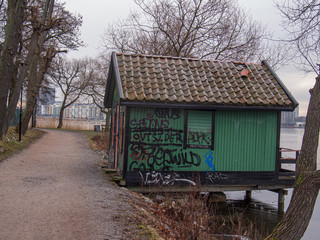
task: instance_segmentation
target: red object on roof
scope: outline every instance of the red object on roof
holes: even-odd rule
[[[249,72],[248,69],[243,69],[240,74],[241,77],[248,77]]]

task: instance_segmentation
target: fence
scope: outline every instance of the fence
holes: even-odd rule
[[[62,129],[77,130],[94,130],[96,124],[100,126],[100,130],[102,130],[105,125],[105,120],[93,120],[73,119],[64,119]],[[49,117],[37,116],[36,119],[36,127],[41,128],[57,128],[59,120],[58,118]]]
[[[101,120],[105,119],[105,114],[101,112],[100,108],[99,108],[94,104],[73,104],[65,109],[63,115],[64,119],[87,119],[94,120],[98,119]],[[51,117],[59,117],[61,107],[62,106],[58,104],[55,104],[51,105],[41,105],[39,108],[38,114],[36,115]]]

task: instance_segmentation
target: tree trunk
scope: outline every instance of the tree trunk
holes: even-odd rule
[[[63,122],[63,117],[64,109],[65,108],[61,107],[59,115],[59,122],[57,128],[60,129],[62,128]]]
[[[318,75],[314,88],[310,90],[311,95],[309,105],[307,116],[304,136],[301,151],[297,159],[295,184],[293,193],[287,212],[273,231],[266,239],[291,240],[298,240],[302,238],[307,228],[312,215],[317,198],[320,185],[320,170],[317,171],[317,152],[319,140],[320,118],[320,75]]]
[[[3,129],[6,117],[6,111],[8,98],[8,94],[10,83],[14,76],[14,72],[15,66],[14,62],[17,54],[19,44],[21,39],[22,25],[23,25],[26,2],[25,0],[8,0],[8,18],[6,26],[5,35],[5,39],[1,53],[0,62],[0,114],[0,138],[4,137]]]
[[[5,136],[7,132],[10,122],[13,117],[15,113],[17,104],[19,100],[20,92],[21,87],[28,74],[28,71],[30,67],[30,63],[33,59],[36,54],[38,46],[38,43],[40,36],[39,28],[35,28],[33,32],[30,39],[30,43],[28,48],[28,52],[25,60],[20,70],[19,75],[15,84],[15,86],[11,94],[11,96],[9,100],[8,109],[7,107],[6,121],[3,129],[4,133]],[[17,127],[17,131],[18,129],[20,127]]]
[[[292,240],[300,240],[303,236],[308,226],[310,220],[312,216],[314,208],[317,198],[319,189],[320,177],[320,171],[316,171],[316,172],[308,174],[304,174],[299,183],[295,186],[288,210],[280,222],[273,231],[266,239],[270,239],[285,240],[289,239]]]
[[[65,104],[66,106],[67,97],[68,97],[65,93],[64,97],[61,107],[59,115],[59,122],[57,128],[60,129],[62,128],[63,122],[63,117],[64,109],[66,108]]]
[[[43,28],[46,24],[46,22],[50,20],[52,16],[54,5],[55,0],[46,0],[44,9],[42,13],[40,25],[36,27],[36,32],[39,31],[38,36],[38,41],[36,42],[37,46],[30,67],[30,71],[28,79],[27,96],[27,101],[26,108],[23,115],[22,122],[22,132],[24,136],[27,131],[29,122],[32,115],[33,110],[36,103],[36,99],[39,93],[40,88],[45,74],[52,60],[55,55],[54,50],[54,46],[52,46],[47,50],[46,54],[42,59],[41,53],[44,49],[44,45],[48,31]],[[18,131],[18,125],[16,129]]]
[[[26,108],[24,111],[22,119],[22,132],[24,136],[27,131],[29,122],[33,112],[34,107],[36,103],[37,96],[38,96],[41,84],[45,74],[55,54],[52,46],[47,52],[42,63],[40,64],[38,73],[37,70],[36,72],[37,66],[36,62],[40,60],[36,59],[41,57],[39,56],[34,58],[34,62],[32,64],[30,72],[31,72],[28,79],[28,87],[26,103]]]

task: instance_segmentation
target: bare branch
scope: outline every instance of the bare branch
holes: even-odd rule
[[[277,1],[276,6],[283,16],[282,26],[287,33],[287,38],[286,36],[285,43],[290,44],[293,51],[293,58],[298,59],[298,61],[295,61],[300,68],[307,72],[313,71],[317,74],[319,73],[318,68],[316,63],[320,61],[320,39],[319,35],[320,29],[320,0],[287,0],[283,1]],[[300,56],[300,59],[295,57],[296,56]]]

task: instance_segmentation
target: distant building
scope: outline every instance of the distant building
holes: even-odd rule
[[[299,116],[299,106],[297,106],[295,110],[292,112],[287,111],[283,111],[281,114],[281,127],[295,127],[295,118],[296,120]]]
[[[58,103],[57,101],[57,103],[49,105],[41,105],[40,108],[40,113],[38,115],[50,116],[54,117],[58,117],[60,112],[61,107],[61,103]]]
[[[40,90],[38,101],[40,105],[50,105],[55,103],[55,88],[42,87]]]
[[[295,119],[295,127],[302,128],[306,127],[305,126],[306,121],[306,117],[302,116],[301,116]]]
[[[99,120],[104,120],[105,118],[105,114],[101,112],[100,108],[96,105],[91,103],[88,104],[78,103],[72,105],[68,107],[64,110],[64,118],[67,119],[78,119]],[[61,102],[56,102],[55,104],[47,105],[43,105],[41,106],[40,115],[45,116],[59,117],[61,106]]]
[[[37,108],[36,113],[37,115],[41,115],[41,110],[42,106],[51,105],[55,103],[55,88],[43,87],[41,89],[40,87],[39,96],[37,102]]]

